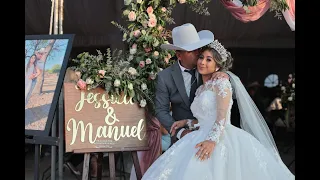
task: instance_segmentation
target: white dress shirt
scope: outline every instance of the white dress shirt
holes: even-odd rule
[[[190,70],[191,69],[187,69],[180,64],[180,61],[178,61],[178,63],[180,67],[182,74],[183,78],[186,91],[188,98],[190,95],[191,85],[191,81],[192,75],[189,73],[184,71],[186,70]],[[186,128],[182,128],[177,134],[177,138],[180,139],[182,133],[185,129]]]

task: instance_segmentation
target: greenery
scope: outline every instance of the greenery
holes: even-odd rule
[[[154,108],[153,100],[155,89],[155,80],[158,73],[173,63],[174,51],[160,49],[160,44],[166,44],[171,37],[171,31],[165,28],[167,24],[175,24],[174,20],[171,16],[174,7],[178,4],[186,4],[196,13],[204,15],[210,15],[206,6],[204,5],[212,1],[210,0],[125,0],[125,6],[122,13],[123,18],[127,21],[126,27],[114,21],[110,22],[114,25],[123,33],[123,40],[126,44],[128,49],[124,51],[116,50],[112,52],[109,48],[105,53],[98,51],[98,55],[93,55],[86,52],[80,54],[73,61],[77,64],[72,68],[82,77],[78,83],[79,88],[91,89],[98,87],[102,87],[111,95],[118,97],[123,93],[128,96],[132,97],[134,101],[139,103],[141,107],[149,106],[152,112]]]
[[[289,9],[289,7],[286,2],[286,0],[270,0],[270,11],[284,11],[288,9]],[[240,0],[244,6],[256,6],[258,2],[258,0]]]
[[[98,55],[93,55],[86,52],[80,54],[73,61],[77,64],[72,68],[80,74],[82,83],[86,89],[90,89],[98,87],[102,87],[111,95],[118,97],[123,93],[128,96],[133,97],[134,101],[139,103],[142,108],[149,104],[150,110],[154,109],[153,101],[155,89],[155,83],[156,75],[165,68],[169,66],[173,63],[172,57],[175,52],[159,48],[161,44],[169,43],[168,40],[171,36],[171,31],[165,29],[165,25],[175,23],[171,15],[173,9],[178,3],[182,4],[186,3],[190,6],[192,10],[200,14],[209,15],[208,9],[203,5],[211,0],[200,1],[194,0],[167,0],[169,1],[151,0],[147,1],[143,0],[126,0],[124,9],[122,14],[127,23],[127,28],[113,21],[111,23],[120,29],[123,33],[123,41],[129,46],[127,51],[116,50],[112,52],[109,48],[105,53],[98,51]]]
[[[49,73],[59,73],[61,68],[61,65],[59,64],[54,65],[51,69],[48,70]]]

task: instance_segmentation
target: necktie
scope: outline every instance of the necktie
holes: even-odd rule
[[[190,92],[189,99],[190,103],[191,101],[192,103],[195,96],[195,94],[197,87],[197,82],[195,74],[195,69],[191,69],[193,70],[183,70],[186,72],[190,73],[192,75],[191,80],[191,87]]]

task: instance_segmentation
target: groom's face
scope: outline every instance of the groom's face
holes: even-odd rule
[[[196,67],[198,58],[199,56],[199,50],[197,49],[193,51],[177,51],[176,54],[179,60],[181,61],[184,66],[187,66],[184,68],[188,68],[190,69]]]

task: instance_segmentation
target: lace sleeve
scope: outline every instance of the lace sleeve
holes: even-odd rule
[[[216,94],[217,117],[212,129],[209,133],[206,140],[210,140],[219,143],[219,140],[224,130],[225,124],[228,117],[228,115],[230,107],[229,108],[232,98],[232,91],[230,82],[226,79],[219,79],[217,80],[216,80],[212,87],[212,90],[217,93]]]

